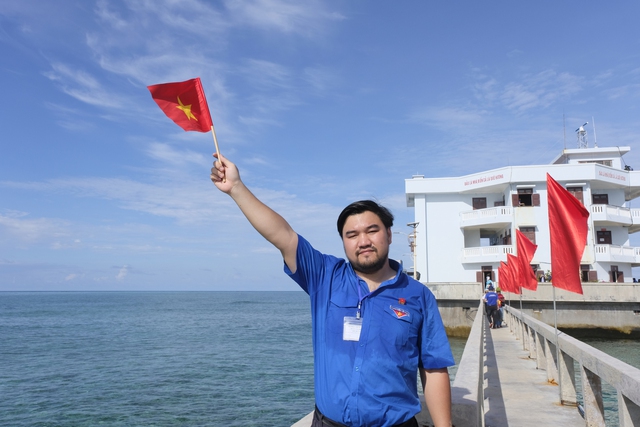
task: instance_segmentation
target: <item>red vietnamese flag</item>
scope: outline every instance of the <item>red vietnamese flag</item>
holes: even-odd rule
[[[534,291],[537,290],[538,281],[532,268],[530,263],[537,248],[537,246],[526,237],[520,230],[516,230],[517,257],[519,261],[519,268],[521,276],[521,286]]]
[[[508,276],[507,278],[507,273],[508,265],[502,261],[500,261],[500,266],[498,269],[499,280],[499,284],[501,291],[506,292],[511,292],[511,286]]]
[[[519,261],[517,257],[509,253],[507,255],[507,265],[508,267],[507,272],[511,288],[510,292],[517,294],[521,294],[520,278],[519,265]]]
[[[213,124],[203,89],[201,84],[200,77],[182,82],[168,83],[147,86],[154,100],[167,116],[186,131],[190,131],[207,132],[211,131]]]
[[[587,222],[589,213],[580,201],[559,184],[547,173],[547,191],[552,274],[552,285],[576,293],[583,294],[580,275],[580,263],[585,247],[588,230]]]

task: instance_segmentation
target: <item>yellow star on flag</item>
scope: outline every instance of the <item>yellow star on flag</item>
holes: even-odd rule
[[[186,105],[184,105],[178,96],[177,98],[179,105],[175,107],[183,111],[189,120],[193,119],[192,118],[196,121],[198,121],[191,111],[191,108],[192,104]]]
[[[165,83],[148,86],[150,92],[153,99],[166,115],[179,126],[186,131],[211,132],[213,125],[210,113],[200,79],[195,78],[186,81],[180,82]],[[185,98],[186,102],[181,101]]]

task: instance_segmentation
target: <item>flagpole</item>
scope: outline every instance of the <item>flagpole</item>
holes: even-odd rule
[[[525,338],[524,333],[525,335],[524,326],[523,314],[522,301],[522,287],[519,288],[520,294],[519,293],[520,309],[520,314],[521,336],[523,348],[525,348],[525,341],[524,343]]]
[[[215,147],[216,153],[219,161],[222,163],[220,156],[220,152],[214,127],[213,122],[211,119],[211,130]],[[223,177],[223,182],[226,182],[226,174],[224,178]]]
[[[556,342],[556,364],[558,376],[558,381],[560,397],[560,403],[562,404],[563,397],[562,390],[562,383],[561,366],[559,342],[557,323],[556,297],[555,287],[552,284],[553,294],[553,302],[554,318],[554,322]]]
[[[211,128],[211,129],[217,156],[218,154],[218,158],[220,158],[220,152],[219,148],[215,131],[214,126],[212,121]]]

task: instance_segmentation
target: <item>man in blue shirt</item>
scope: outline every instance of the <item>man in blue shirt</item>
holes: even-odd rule
[[[399,264],[388,258],[393,216],[387,209],[371,201],[356,202],[348,206],[338,217],[338,228],[348,261],[318,252],[291,228],[285,219],[258,200],[242,182],[236,166],[222,156],[211,170],[211,179],[220,190],[230,195],[255,229],[281,252],[287,273],[310,295],[312,315],[316,409],[312,426],[418,427],[415,415],[421,410],[417,390],[417,375],[419,371],[428,408],[436,427],[451,426],[451,397],[447,367],[454,363],[435,299],[429,289],[403,273]]]
[[[486,304],[487,312],[486,314],[491,328],[497,328],[498,324],[497,321],[498,299],[498,294],[494,290],[494,286],[489,286],[487,291],[484,296],[484,300]]]

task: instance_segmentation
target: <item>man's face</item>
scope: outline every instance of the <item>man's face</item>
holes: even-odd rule
[[[391,230],[386,229],[384,225],[378,216],[372,212],[367,211],[363,213],[349,216],[345,222],[342,236],[345,253],[354,270],[366,274],[372,274],[384,267],[388,259],[389,245],[391,242]]]

